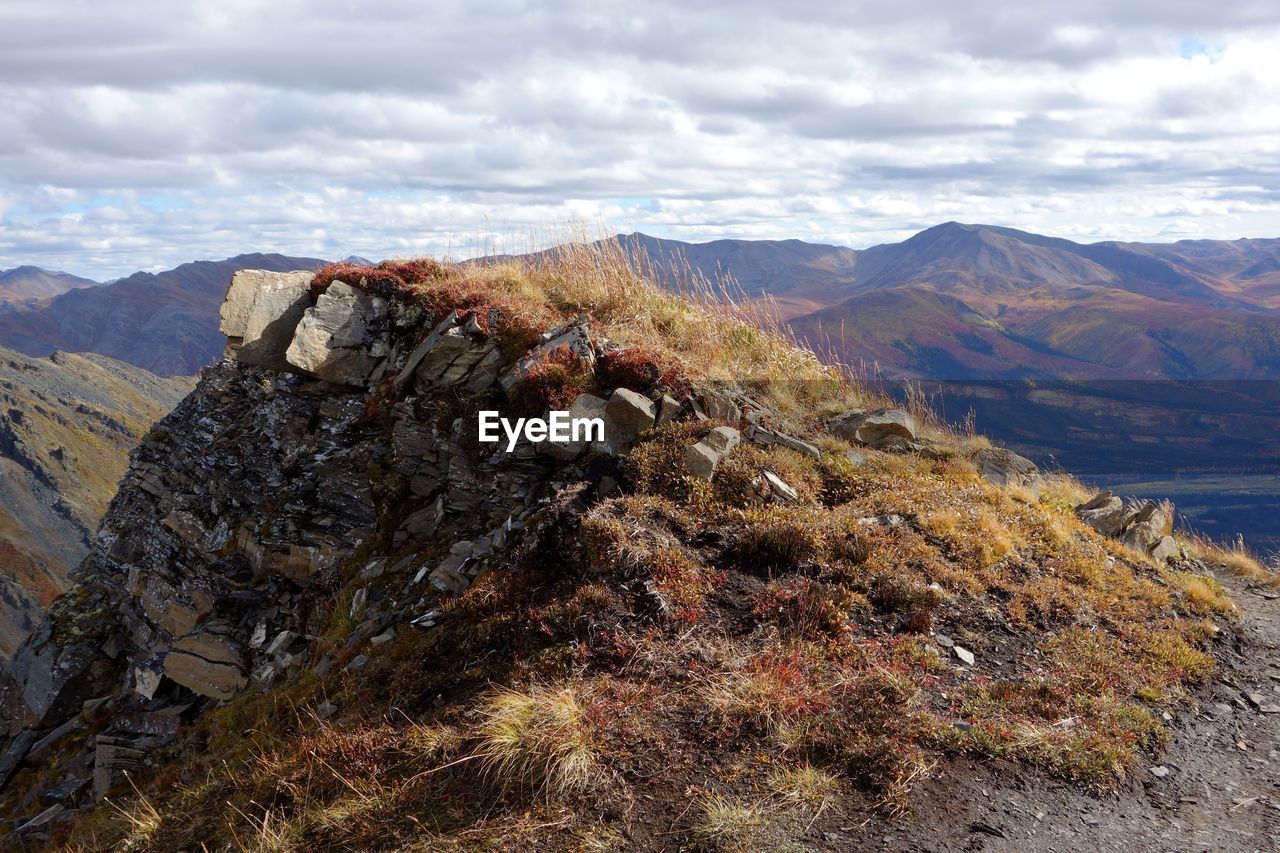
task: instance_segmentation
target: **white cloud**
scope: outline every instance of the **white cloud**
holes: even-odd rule
[[[624,4],[620,2],[503,3],[313,0],[100,3],[92,0],[6,0],[0,23],[0,267],[30,262],[99,277],[258,249],[330,256],[479,250],[573,218],[689,239],[793,236],[860,246],[900,237],[944,219],[993,222],[1080,239],[1261,236],[1280,234],[1280,78],[1280,11],[1274,4],[1087,0],[1070,4],[966,4],[927,0],[833,4],[818,1]]]

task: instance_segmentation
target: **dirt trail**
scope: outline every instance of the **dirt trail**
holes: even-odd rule
[[[1199,693],[1199,709],[1185,711],[1172,722],[1168,749],[1116,794],[1097,797],[1005,762],[951,762],[916,792],[916,820],[908,827],[866,826],[860,839],[849,838],[850,849],[933,851],[1145,851],[1280,851],[1280,713],[1263,713],[1245,694],[1252,694],[1262,707],[1280,704],[1280,599],[1238,577],[1219,575],[1242,611],[1218,658],[1222,666],[1217,679]],[[1161,777],[1150,771],[1152,767],[1168,769]]]

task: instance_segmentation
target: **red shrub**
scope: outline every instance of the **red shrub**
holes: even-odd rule
[[[631,346],[607,352],[600,359],[598,370],[602,386],[611,389],[619,387],[642,393],[649,390],[659,383],[675,392],[682,398],[689,393],[688,381],[681,372],[679,364],[673,359],[642,346]]]
[[[541,360],[529,367],[511,394],[512,403],[521,414],[539,414],[547,409],[560,410],[568,409],[589,384],[591,377],[583,360],[567,345],[561,345],[546,353]]]

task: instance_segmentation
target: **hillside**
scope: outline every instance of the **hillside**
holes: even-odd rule
[[[163,380],[138,369],[100,356],[60,353],[36,360],[0,347],[0,554],[0,655],[7,661],[55,596],[69,586],[69,572],[87,554],[93,533],[126,467],[128,454],[153,423],[166,414],[189,389],[190,384]]]
[[[1134,822],[1136,780],[1172,772],[1154,762],[1197,699],[1230,682],[1269,714],[1262,648],[1274,624],[1237,623],[1238,609],[1214,575],[1232,566],[1262,584],[1274,580],[1247,557],[1171,536],[1172,507],[1089,493],[975,437],[952,434],[849,384],[780,334],[719,305],[689,303],[644,281],[619,245],[568,248],[541,262],[454,267],[427,261],[234,276],[220,315],[233,358],[203,372],[198,388],[144,438],[71,589],[17,655],[1,699],[0,808],[14,830],[7,844],[70,849],[554,850],[971,849],[990,836],[1136,844],[1136,831],[1079,822],[1086,792],[1114,792]],[[599,436],[486,444],[481,411],[531,418],[551,407],[602,421]],[[1205,841],[1266,845],[1259,807]],[[1195,762],[1177,755],[1181,773],[1237,774],[1239,761]],[[1275,731],[1231,718],[1231,736],[1271,745]],[[1236,775],[1205,797],[1252,796],[1258,785]],[[1046,788],[1059,792],[1051,814],[1026,794]],[[962,825],[930,815],[976,814]]]
[[[61,272],[45,270],[34,266],[22,266],[7,270],[0,270],[0,308],[8,303],[30,301],[54,296],[71,290],[97,286],[97,282]]]
[[[221,261],[198,261],[156,274],[139,272],[111,284],[93,288],[74,290],[0,313],[0,344],[32,356],[44,356],[56,350],[97,353],[141,367],[160,376],[191,375],[220,356],[224,341],[217,331],[217,314],[229,276],[237,269],[256,268],[271,270],[316,269],[323,262],[313,259],[257,254],[247,254]]]

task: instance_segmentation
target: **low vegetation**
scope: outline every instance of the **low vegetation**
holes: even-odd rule
[[[739,446],[710,483],[681,476],[679,459],[714,423],[672,423],[643,435],[618,475],[622,489],[604,498],[571,484],[547,509],[502,570],[488,572],[460,597],[442,601],[434,629],[404,628],[359,670],[345,671],[346,606],[339,606],[323,642],[336,661],[326,680],[308,674],[269,693],[241,696],[196,723],[172,765],[139,781],[140,795],[79,825],[70,848],[409,849],[786,849],[878,814],[891,821],[910,813],[912,789],[954,755],[1004,756],[1102,791],[1123,782],[1163,742],[1162,716],[1212,673],[1216,627],[1233,609],[1220,586],[1191,567],[1160,567],[1083,528],[1074,517],[1076,485],[1057,477],[1035,491],[991,487],[966,458],[979,439],[936,432],[931,454],[847,453],[843,441],[823,437],[819,459],[780,447]],[[653,287],[624,246],[572,247],[529,264],[506,262],[458,269],[425,264],[385,266],[385,287],[417,312],[476,309],[515,340],[587,310],[609,338],[644,349],[607,367],[615,381],[738,379],[757,397],[796,421],[872,400],[806,353],[695,288],[692,299]],[[766,469],[792,485],[799,499],[787,505],[761,503],[751,486]],[[324,702],[341,710],[324,721],[315,712]]]

